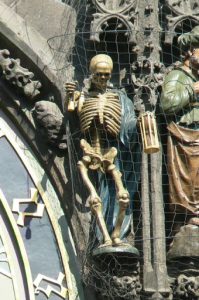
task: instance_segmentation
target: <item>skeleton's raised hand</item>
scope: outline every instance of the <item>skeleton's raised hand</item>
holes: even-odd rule
[[[76,81],[74,82],[66,82],[64,86],[65,88],[65,92],[68,94],[73,94],[75,91],[77,86],[77,82]]]
[[[76,90],[77,83],[76,81],[74,82],[69,82],[65,83],[65,84],[64,88],[65,86],[66,98],[66,103],[65,101],[66,109],[69,111],[74,111],[77,104],[76,102],[79,96],[79,92],[77,91]]]

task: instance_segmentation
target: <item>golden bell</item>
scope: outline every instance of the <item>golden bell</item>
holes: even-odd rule
[[[160,149],[157,131],[157,126],[155,117],[153,112],[148,112],[150,111],[146,112],[145,112],[140,115],[138,121],[140,126],[140,130],[142,139],[143,147],[145,153],[150,154],[158,152]]]

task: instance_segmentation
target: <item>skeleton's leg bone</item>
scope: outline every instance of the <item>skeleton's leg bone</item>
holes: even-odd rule
[[[95,189],[95,188],[90,180],[88,176],[88,166],[91,159],[89,156],[84,156],[82,160],[77,163],[78,167],[80,171],[82,178],[90,193],[90,199],[89,203],[91,208],[92,213],[95,215],[97,223],[102,233],[104,240],[104,246],[111,245],[112,245],[112,241],[108,232],[104,219],[102,212],[102,202]]]
[[[120,233],[122,225],[125,215],[125,213],[130,201],[128,191],[124,188],[123,183],[121,178],[122,176],[121,172],[118,170],[114,164],[110,164],[107,170],[109,172],[110,172],[115,182],[117,191],[117,196],[119,203],[119,210],[115,226],[115,228],[111,236],[112,240],[114,245],[118,245],[123,243],[120,239]]]

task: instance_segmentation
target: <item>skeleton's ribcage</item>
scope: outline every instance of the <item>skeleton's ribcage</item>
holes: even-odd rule
[[[113,93],[108,93],[90,98],[86,98],[80,113],[79,115],[80,121],[81,130],[84,134],[98,124],[101,128],[102,126],[106,132],[112,136],[116,136],[120,133],[121,117],[121,105],[119,101],[118,95]]]

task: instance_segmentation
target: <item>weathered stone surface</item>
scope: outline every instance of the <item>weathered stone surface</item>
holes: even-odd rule
[[[74,43],[74,36],[72,33],[75,29],[76,16],[73,9],[60,1],[50,0],[38,1],[40,0],[30,1],[28,0],[22,1],[0,0],[0,16],[1,28],[0,30],[4,36],[9,39],[33,60],[38,66],[53,82],[60,81],[60,85],[72,76],[73,69],[70,66],[68,59],[69,54]],[[53,79],[53,75],[58,78],[57,80]],[[70,38],[67,36],[70,32]],[[52,73],[51,76],[47,73]]]
[[[49,48],[45,39],[32,27],[28,25],[22,17],[21,17],[6,5],[0,1],[0,18],[1,26],[0,31],[6,38],[10,40],[22,51],[28,56],[29,55],[33,61],[37,61],[37,65],[40,67],[49,65],[53,58],[52,53]]]
[[[195,276],[190,277],[186,276],[183,274],[182,274],[177,278],[176,283],[176,288],[174,291],[174,295],[176,295],[180,298],[178,299],[188,299],[197,300],[199,296],[199,276],[193,277]]]
[[[187,225],[182,227],[181,228],[179,232],[178,232],[174,238],[173,243],[173,244],[167,255],[167,258],[170,259],[180,257],[199,257],[199,227],[197,226],[191,225]]]
[[[64,117],[61,112],[58,106],[54,103],[49,101],[46,101],[42,100],[44,101],[39,101],[35,104],[34,111],[34,115],[36,120],[37,128],[39,132],[42,136],[45,141],[56,147],[60,149],[66,149],[66,138],[64,121]]]
[[[36,0],[32,1],[26,0],[21,1],[5,0],[1,0],[0,2],[4,2],[7,5],[14,11],[22,17],[28,24],[36,29],[46,40],[54,36],[57,36],[65,33],[69,30],[68,26],[74,30],[73,24],[68,24],[68,19],[67,17],[71,15],[74,16],[74,13],[70,7],[60,1],[50,0]]]
[[[33,80],[34,74],[27,69],[22,67],[20,63],[20,60],[16,59],[10,58],[10,52],[6,49],[2,50],[0,50],[0,68],[2,72],[3,78],[4,78],[11,83],[10,84],[21,89],[26,96],[32,99],[33,98],[39,94],[40,94],[39,88],[41,88],[41,84],[39,81],[35,81]]]

